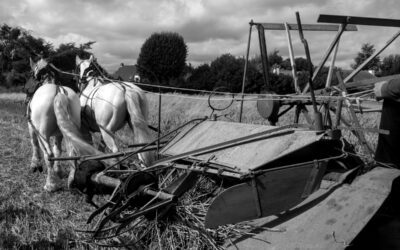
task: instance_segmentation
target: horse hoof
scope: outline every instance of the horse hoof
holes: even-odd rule
[[[48,192],[54,192],[60,189],[61,189],[61,187],[55,184],[47,184],[44,186],[44,190]]]
[[[43,171],[43,167],[41,166],[33,166],[32,168],[31,166],[32,173],[34,173],[38,171],[38,172],[42,173]]]

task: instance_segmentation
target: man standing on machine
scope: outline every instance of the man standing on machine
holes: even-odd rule
[[[383,100],[382,112],[381,114],[380,129],[388,130],[390,133],[389,135],[379,134],[377,148],[375,154],[375,160],[378,162],[390,165],[396,168],[400,168],[400,79],[392,79],[392,80],[377,82],[374,88],[375,95],[378,100]]]

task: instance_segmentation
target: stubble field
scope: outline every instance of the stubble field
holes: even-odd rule
[[[48,193],[43,190],[45,179],[45,173],[31,173],[29,169],[31,149],[25,114],[24,94],[0,93],[0,249],[67,249],[96,248],[97,246],[90,243],[84,234],[78,234],[74,229],[86,229],[86,220],[94,209],[86,203],[83,195],[66,189],[53,193]],[[161,125],[162,131],[168,131],[180,124],[193,118],[209,115],[212,111],[208,108],[206,96],[178,96],[174,94],[168,94],[162,97],[162,120]],[[243,122],[263,124],[269,124],[257,114],[254,101],[245,104]],[[156,127],[158,119],[158,95],[148,95],[150,103],[150,124]],[[223,119],[233,121],[238,121],[239,103],[234,103],[233,107],[219,113],[227,115]],[[379,116],[375,114],[366,114],[361,121],[364,127],[378,127]],[[130,131],[126,128],[118,133],[119,143],[125,145],[132,143]],[[367,134],[368,141],[375,147],[376,143],[376,134]],[[290,113],[281,119],[280,124],[288,124],[292,118]],[[344,132],[351,142],[357,143],[354,137],[350,136],[350,132]],[[63,163],[64,168],[68,170],[68,163]]]

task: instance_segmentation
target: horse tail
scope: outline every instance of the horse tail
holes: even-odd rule
[[[134,136],[134,141],[137,143],[148,143],[153,141],[150,130],[148,126],[148,117],[149,113],[148,102],[145,94],[139,87],[135,86],[131,86],[128,88],[126,88],[125,97],[127,108],[129,115],[129,123],[132,128]],[[155,154],[151,151],[139,153],[139,157],[146,165],[150,166],[155,159]]]
[[[102,154],[102,153],[83,139],[84,138],[80,130],[80,124],[75,124],[72,118],[71,120],[72,115],[70,111],[70,103],[68,97],[63,92],[58,92],[54,99],[54,110],[56,117],[58,126],[65,139],[73,151],[79,155],[93,155]]]

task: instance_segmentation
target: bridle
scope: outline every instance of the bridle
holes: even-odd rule
[[[37,80],[41,82],[43,82],[47,79],[51,77],[53,77],[55,80],[55,74],[50,68],[48,64],[47,64],[43,67],[42,68],[38,68],[39,66],[40,65],[36,64],[34,69],[32,73],[33,76],[35,80]]]
[[[80,74],[79,75],[78,82],[78,87],[81,94],[83,91],[87,86],[89,81],[87,79],[94,70],[91,62],[87,68],[86,68],[82,74]],[[80,72],[80,67],[84,60],[77,64],[76,67],[76,71],[78,71],[79,69],[79,74]]]

